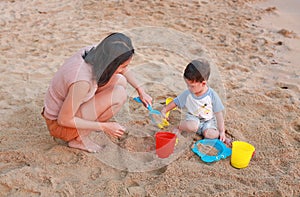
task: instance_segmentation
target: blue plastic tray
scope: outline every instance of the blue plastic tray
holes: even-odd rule
[[[226,146],[223,142],[218,139],[203,139],[196,142],[195,143],[192,149],[193,152],[200,157],[202,161],[209,163],[219,161],[220,159],[224,159],[231,155],[232,151],[231,149]],[[200,143],[206,145],[212,146],[218,150],[218,154],[216,155],[210,156],[212,155],[206,155],[206,154],[199,151],[197,145]]]

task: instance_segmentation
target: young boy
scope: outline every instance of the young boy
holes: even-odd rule
[[[162,109],[161,113],[165,116],[165,114],[171,110],[176,107],[183,108],[187,109],[186,118],[179,125],[174,131],[175,132],[187,131],[188,132],[195,132],[205,138],[213,139],[218,138],[222,141],[228,144],[230,140],[226,140],[224,124],[224,120],[222,112],[225,109],[217,93],[211,88],[207,84],[210,74],[210,67],[209,63],[205,60],[194,60],[186,66],[184,73],[184,79],[187,85],[188,90],[186,90],[178,96],[170,103]]]

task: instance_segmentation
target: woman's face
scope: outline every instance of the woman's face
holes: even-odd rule
[[[127,60],[122,64],[121,64],[115,72],[114,74],[123,74],[127,71],[128,67],[129,63],[130,64],[132,57],[131,57]]]

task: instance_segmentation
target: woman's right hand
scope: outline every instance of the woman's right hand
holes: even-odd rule
[[[103,125],[102,129],[105,133],[111,136],[116,138],[121,137],[124,133],[126,129],[126,128],[120,125],[119,123],[115,122],[107,122]]]

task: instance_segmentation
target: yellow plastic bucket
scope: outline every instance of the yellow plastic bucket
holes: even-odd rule
[[[231,161],[231,165],[236,168],[243,168],[247,167],[250,161],[255,150],[255,147],[252,145],[246,142],[240,141],[234,141],[232,144],[232,150]]]

